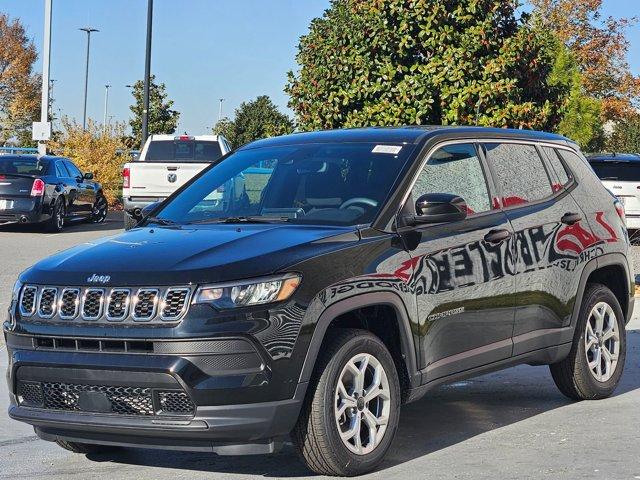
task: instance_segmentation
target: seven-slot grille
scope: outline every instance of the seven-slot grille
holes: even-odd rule
[[[193,288],[185,287],[151,288],[143,287],[138,289],[134,288],[56,287],[27,285],[22,289],[19,305],[21,317],[69,321],[74,320],[98,322],[174,322],[180,320],[187,311]]]

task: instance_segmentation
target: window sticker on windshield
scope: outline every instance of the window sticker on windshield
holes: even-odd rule
[[[402,148],[401,146],[387,145],[377,145],[373,148],[372,153],[379,153],[396,155],[400,152]]]

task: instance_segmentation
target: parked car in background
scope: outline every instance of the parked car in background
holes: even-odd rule
[[[100,184],[94,181],[92,173],[82,173],[69,158],[51,156],[21,155],[1,155],[0,160],[0,224],[13,223],[41,223],[49,232],[60,232],[67,221],[88,220],[98,223],[103,222],[107,217],[108,204]]]
[[[191,136],[187,135],[151,135],[147,140],[137,160],[125,164],[123,168],[123,201],[125,213],[124,218],[125,229],[131,229],[142,218],[142,209],[151,204],[163,201],[211,163],[217,161],[232,149],[225,137],[214,135]]]
[[[625,328],[634,310],[634,283],[622,206],[603,186],[574,143],[557,135],[518,130],[454,127],[422,127],[357,129],[297,134],[261,140],[242,147],[201,173],[180,191],[152,209],[135,229],[46,258],[21,274],[14,287],[4,331],[9,358],[10,417],[34,426],[37,436],[77,453],[98,452],[113,445],[208,451],[230,455],[273,452],[290,435],[308,467],[321,475],[356,475],[375,469],[393,443],[402,404],[416,401],[436,386],[519,364],[548,365],[561,393],[574,400],[599,399],[612,395],[622,375],[626,352]],[[211,195],[240,179],[244,192],[218,203]],[[594,434],[587,420],[584,434]]]
[[[627,228],[634,231],[640,229],[640,154],[616,153],[604,154],[592,155],[587,158],[591,166],[599,178],[607,189],[618,198],[624,207],[626,216]],[[634,235],[635,231],[630,234]]]

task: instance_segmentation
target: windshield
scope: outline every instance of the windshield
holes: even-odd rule
[[[221,149],[219,143],[215,141],[177,140],[155,140],[150,142],[145,156],[144,161],[151,162],[181,162],[208,163],[219,159],[222,155]]]
[[[267,147],[236,152],[204,173],[188,187],[169,201],[155,216],[166,223],[201,223],[223,221],[285,221],[293,223],[340,225],[354,225],[370,223],[380,210],[406,160],[414,147],[407,145],[379,145],[368,143],[337,143]]]
[[[35,175],[42,175],[45,170],[47,165],[46,161],[28,157],[4,157],[0,156],[0,174],[12,174]]]
[[[598,177],[602,180],[635,181],[640,182],[640,164],[636,162],[609,162],[591,162],[590,164]]]

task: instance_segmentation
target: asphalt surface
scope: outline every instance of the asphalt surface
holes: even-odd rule
[[[403,408],[400,427],[391,451],[379,471],[363,478],[390,479],[424,478],[443,479],[640,479],[640,315],[635,315],[628,329],[628,354],[622,381],[614,396],[606,400],[574,403],[562,396],[557,390],[546,367],[523,366],[437,389],[420,401]],[[5,382],[0,381],[0,479],[42,478],[51,479],[205,479],[304,478],[309,475],[290,445],[274,456],[240,457],[218,457],[208,454],[131,449],[90,456],[73,454],[37,438],[29,426],[10,420],[5,413],[8,401]],[[0,311],[4,312],[8,304],[10,288],[18,273],[38,259],[70,246],[120,232],[121,218],[113,214],[107,223],[99,226],[85,224],[71,226],[63,234],[43,234],[34,229],[0,227]],[[5,370],[7,363],[6,354],[0,352],[0,369]]]

